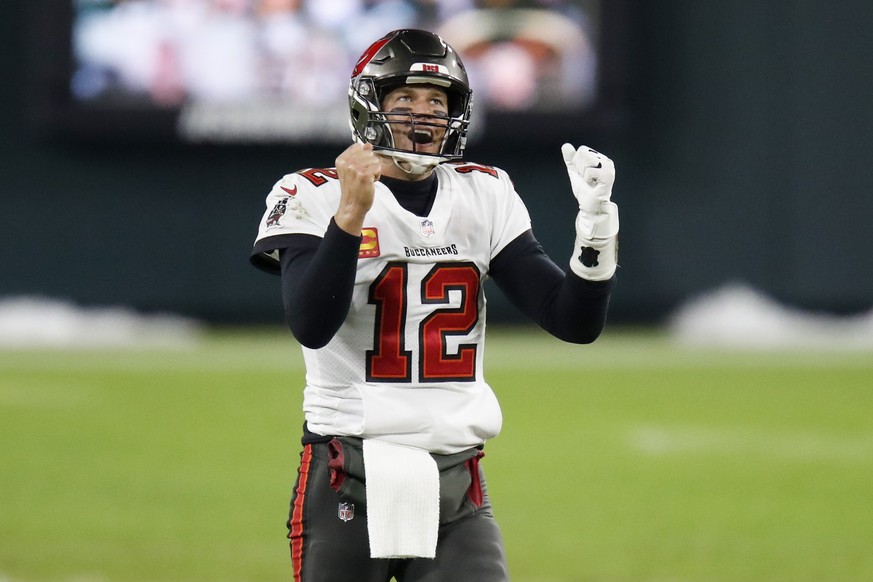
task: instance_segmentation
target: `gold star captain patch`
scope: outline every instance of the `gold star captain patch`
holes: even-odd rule
[[[362,238],[359,250],[359,258],[374,258],[380,256],[380,250],[378,236],[378,229],[371,227],[364,227],[362,230]]]

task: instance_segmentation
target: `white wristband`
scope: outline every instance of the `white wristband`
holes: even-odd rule
[[[601,281],[610,279],[617,269],[618,237],[619,226],[617,206],[611,202],[604,205],[603,212],[595,216],[582,212],[578,214],[576,222],[576,234],[574,250],[570,260],[570,266],[572,271],[581,278],[594,281]]]

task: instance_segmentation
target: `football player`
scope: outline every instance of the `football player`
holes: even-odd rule
[[[288,522],[294,580],[404,581],[437,580],[488,582],[509,579],[501,534],[493,516],[480,463],[485,442],[499,433],[502,420],[498,402],[483,373],[486,306],[483,283],[490,277],[525,315],[562,341],[584,344],[594,341],[603,329],[617,264],[618,211],[610,197],[615,174],[611,159],[587,147],[562,146],[562,154],[579,208],[575,223],[576,239],[566,272],[546,255],[533,233],[529,214],[505,170],[463,160],[473,95],[461,58],[440,36],[422,30],[397,30],[374,43],[354,66],[349,89],[349,119],[354,142],[337,157],[335,167],[304,169],[280,178],[270,193],[251,258],[254,265],[279,275],[287,321],[305,356],[303,449]]]

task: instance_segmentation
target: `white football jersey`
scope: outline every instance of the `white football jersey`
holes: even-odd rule
[[[510,242],[531,227],[529,215],[505,171],[469,163],[449,163],[437,167],[438,189],[428,217],[417,216],[402,208],[387,187],[377,181],[374,203],[364,222],[352,302],[347,319],[327,345],[319,349],[303,348],[306,367],[306,383],[303,408],[309,429],[318,434],[375,438],[446,454],[473,447],[498,434],[502,421],[499,405],[483,374],[486,303],[483,287],[491,260]],[[336,169],[311,169],[284,176],[269,193],[257,240],[258,247],[269,249],[269,237],[291,234],[323,236],[341,198]]]

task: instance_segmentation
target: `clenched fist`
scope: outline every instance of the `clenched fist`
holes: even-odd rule
[[[586,146],[581,146],[577,149],[569,143],[565,143],[561,149],[570,179],[573,192],[579,203],[580,210],[593,214],[600,212],[602,203],[609,202],[615,178],[615,169],[612,160],[600,153]]]
[[[341,196],[340,203],[334,218],[338,226],[345,231],[354,235],[360,235],[365,215],[372,206],[375,193],[375,182],[379,180],[382,166],[380,157],[374,152],[371,144],[355,144],[351,145],[336,158],[336,168],[341,187]]]

